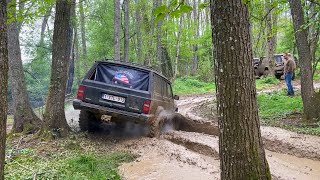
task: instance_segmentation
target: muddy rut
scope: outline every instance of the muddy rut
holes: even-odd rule
[[[135,133],[140,125],[130,126],[130,130],[135,129],[134,133],[108,131],[109,135],[107,141],[113,143],[114,150],[122,150],[129,151],[140,156],[133,162],[121,165],[119,169],[122,179],[132,180],[139,180],[143,179],[148,180],[153,179],[157,180],[180,179],[220,179],[218,135],[217,120],[214,113],[208,112],[210,114],[199,116],[197,110],[206,104],[214,101],[214,95],[200,95],[198,96],[191,96],[183,98],[177,102],[180,112],[187,120],[179,131],[175,131],[169,130],[158,139],[144,137],[143,133]],[[261,131],[265,145],[267,158],[271,171],[273,179],[280,179],[289,180],[293,179],[320,180],[320,137],[299,134],[278,128],[270,127],[261,127]],[[73,129],[77,129],[78,112],[70,109],[65,112]],[[112,139],[118,139],[113,141]]]

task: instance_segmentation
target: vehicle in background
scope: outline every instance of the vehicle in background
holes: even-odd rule
[[[271,70],[270,65],[266,57],[263,57],[259,58],[254,58],[253,60],[254,72],[255,76],[260,77],[264,75],[268,75],[270,71]],[[273,71],[276,78],[279,79],[284,75],[284,66],[283,55],[281,54],[275,54],[273,60],[274,58],[274,66]],[[296,57],[294,57],[294,59],[297,65],[298,62]],[[295,77],[295,73],[293,73],[293,77],[292,79],[293,81]]]

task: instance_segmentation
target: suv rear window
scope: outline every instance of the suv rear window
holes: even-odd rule
[[[147,91],[148,91],[149,83],[149,72],[147,72],[129,67],[111,64],[98,64],[96,68],[94,73],[90,79],[96,81],[102,82],[107,84],[111,84],[117,86],[129,88],[138,90]]]
[[[282,56],[275,56],[274,58],[276,63],[280,63],[278,64],[283,63]]]

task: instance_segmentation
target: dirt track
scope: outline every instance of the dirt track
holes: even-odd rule
[[[197,125],[196,132],[176,131],[170,131],[160,137],[160,139],[144,137],[139,125],[132,125],[123,132],[114,132],[111,129],[109,140],[114,136],[114,142],[115,150],[127,150],[140,156],[136,161],[121,165],[120,170],[123,179],[149,179],[165,180],[172,179],[219,179],[220,174],[219,165],[219,153],[217,130],[217,121],[212,113],[208,118],[199,117],[194,109],[209,101],[213,101],[213,95],[201,95],[182,98],[178,103],[179,112],[189,118]],[[320,137],[299,134],[277,128],[269,127],[261,127],[261,130],[265,145],[267,157],[270,167],[272,173],[273,179],[293,179],[320,180]],[[66,113],[70,123],[76,130],[77,126],[77,121],[69,119],[77,119],[78,112],[69,109]],[[202,131],[207,132],[215,132],[213,133],[198,133]]]

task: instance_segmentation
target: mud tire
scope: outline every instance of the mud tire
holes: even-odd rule
[[[161,134],[161,133],[164,123],[165,120],[162,117],[161,119],[160,113],[165,109],[161,107],[158,107],[157,111],[156,111],[154,119],[152,120],[150,125],[149,127],[149,131],[148,136],[152,138],[154,137],[159,138]]]
[[[151,123],[150,127],[150,131],[148,136],[152,138],[155,137],[155,138],[159,138],[161,134],[164,123],[164,119],[158,118],[157,118]]]
[[[84,131],[93,132],[98,131],[101,123],[101,120],[97,118],[95,114],[91,112],[85,110],[81,110],[80,113],[79,117],[79,121],[80,131]]]
[[[279,79],[281,78],[281,74],[275,74],[275,76],[278,80]]]

